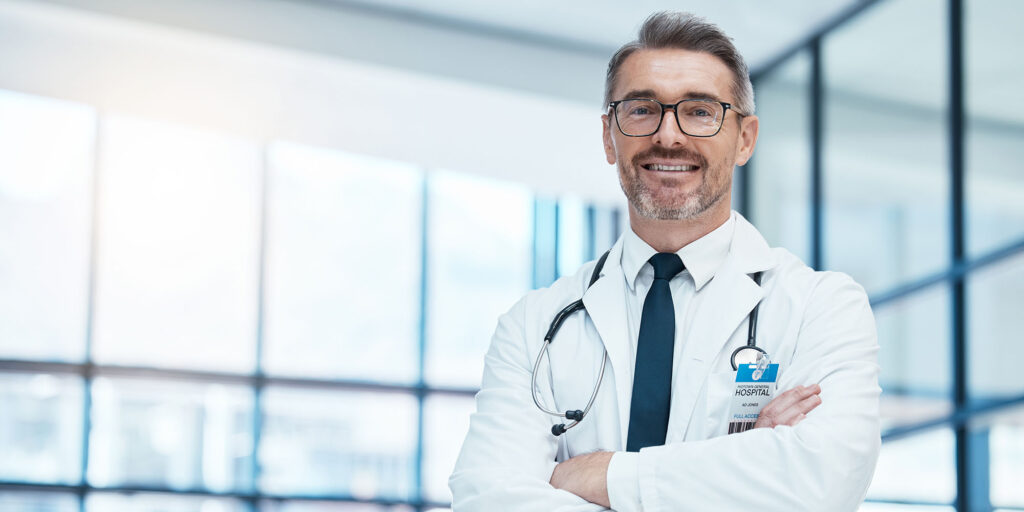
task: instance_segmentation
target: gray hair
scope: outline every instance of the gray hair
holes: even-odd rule
[[[732,90],[736,109],[744,115],[753,114],[755,106],[753,89],[749,75],[749,70],[742,56],[734,46],[731,39],[718,27],[702,18],[684,12],[662,11],[649,15],[639,30],[637,39],[622,46],[612,57],[609,63],[606,77],[604,99],[606,106],[611,100],[611,95],[617,81],[619,68],[629,55],[640,49],[657,49],[672,48],[707,53],[720,59],[733,74]]]

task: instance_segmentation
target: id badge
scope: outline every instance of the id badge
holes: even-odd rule
[[[763,407],[772,400],[776,385],[779,364],[768,364],[767,358],[762,358],[758,364],[742,364],[738,366],[734,391],[729,412],[728,434],[740,433],[753,428]]]

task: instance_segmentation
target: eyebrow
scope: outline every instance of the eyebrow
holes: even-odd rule
[[[650,89],[643,89],[641,90],[632,90],[623,95],[622,99],[637,99],[641,98],[646,99],[656,99],[657,95],[656,92]],[[723,101],[716,95],[711,93],[700,91],[692,91],[684,94],[681,99],[707,99],[715,101]]]

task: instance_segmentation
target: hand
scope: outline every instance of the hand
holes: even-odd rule
[[[568,491],[588,501],[602,506],[606,508],[611,508],[607,490],[607,469],[614,452],[594,452],[571,458],[556,465],[550,480],[551,485],[556,488]]]
[[[762,410],[753,428],[773,428],[780,425],[794,426],[805,418],[806,414],[822,403],[820,396],[821,388],[817,383],[810,386],[799,386],[783,393],[771,400]]]

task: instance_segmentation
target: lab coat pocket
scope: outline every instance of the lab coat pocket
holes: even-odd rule
[[[732,371],[711,373],[707,380],[705,438],[716,437],[727,433],[728,413],[735,386],[736,372]]]

